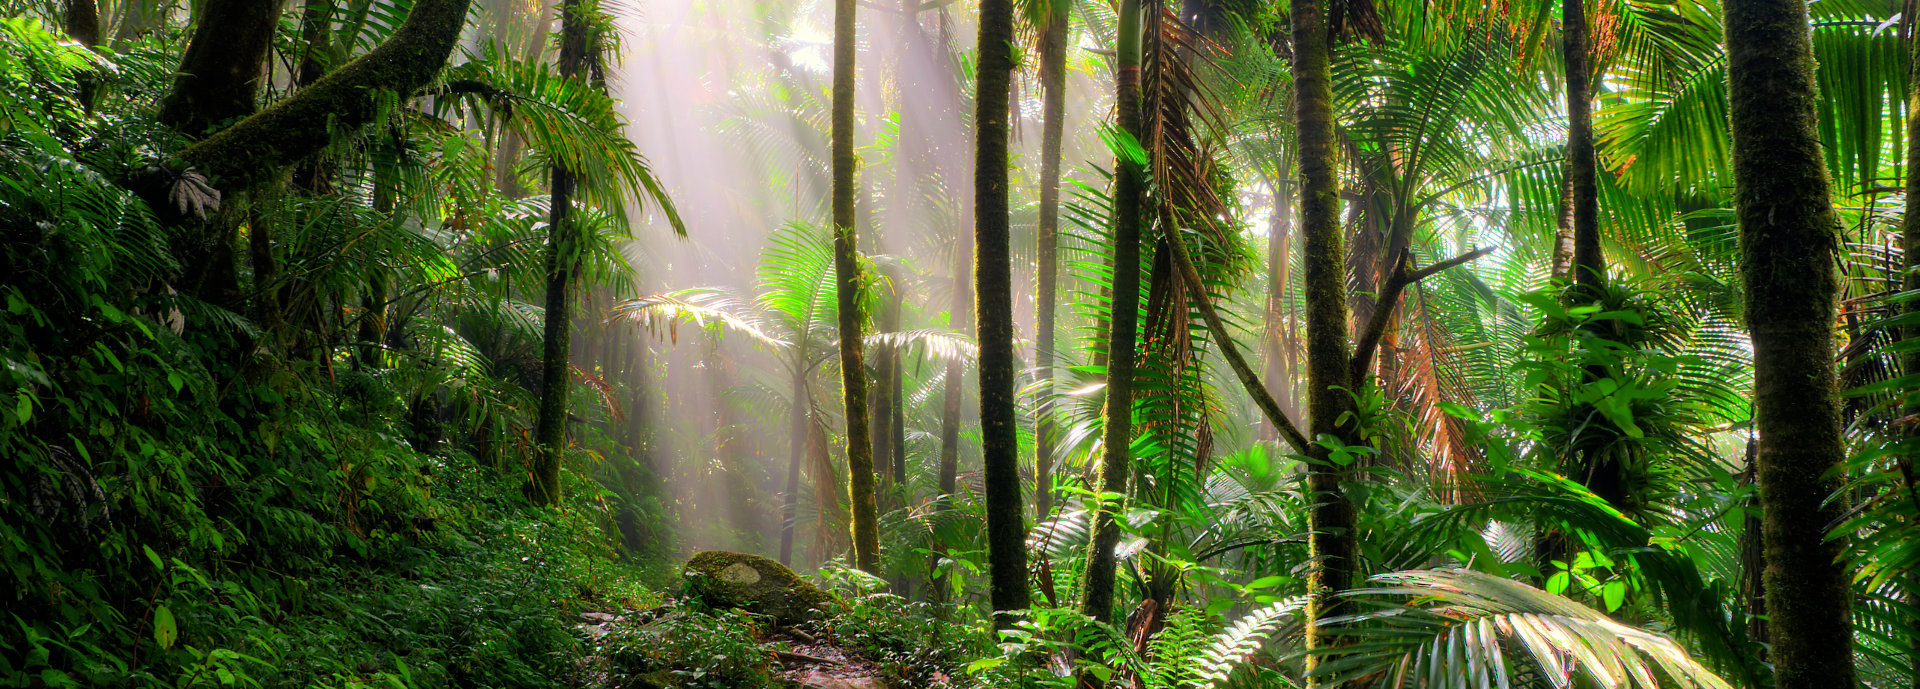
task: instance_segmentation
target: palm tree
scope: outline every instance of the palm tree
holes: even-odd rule
[[[1013,9],[1011,0],[982,0],[975,124],[976,160],[974,182],[975,204],[977,325],[975,330],[981,346],[980,370],[983,468],[987,520],[991,597],[998,627],[1010,627],[1014,619],[1008,612],[1028,608],[1025,525],[1019,470],[1013,315],[1012,264],[1008,194],[1008,109],[1013,68]]]
[[[1565,186],[1570,208],[1572,235],[1571,275],[1573,282],[1590,292],[1606,284],[1606,273],[1600,245],[1598,192],[1595,179],[1595,167],[1589,33],[1585,0],[1562,0],[1562,29],[1568,123]]]
[[[1119,132],[1113,200],[1113,268],[1111,314],[1107,327],[1106,395],[1097,502],[1094,511],[1080,598],[1081,612],[1098,623],[1110,622],[1113,610],[1116,561],[1114,550],[1121,532],[1116,519],[1127,491],[1133,429],[1133,393],[1140,282],[1141,210],[1146,154],[1140,147],[1141,29],[1141,3],[1137,0],[1121,0],[1118,13],[1116,105]],[[1082,672],[1078,684],[1096,689],[1104,683],[1099,678]]]
[[[608,315],[676,340],[678,325],[687,322],[748,337],[757,346],[776,353],[789,388],[789,457],[780,542],[780,560],[791,563],[802,468],[810,429],[824,424],[814,413],[816,378],[839,351],[838,275],[832,270],[836,250],[823,231],[802,223],[790,223],[770,235],[759,266],[757,294],[746,300],[722,288],[692,288],[617,302]],[[938,358],[959,364],[974,353],[974,344],[953,333],[928,329],[869,334],[867,345],[904,351],[916,345]],[[856,293],[869,295],[863,284]]]
[[[1747,319],[1753,344],[1754,416],[1759,439],[1756,461],[1764,528],[1766,602],[1777,686],[1783,689],[1855,685],[1849,581],[1838,559],[1840,544],[1826,537],[1826,526],[1836,522],[1844,508],[1829,498],[1840,485],[1834,471],[1844,457],[1835,387],[1834,313],[1836,290],[1833,249],[1837,224],[1816,126],[1817,93],[1806,5],[1792,0],[1731,0],[1725,4],[1729,102],[1737,212],[1742,240],[1742,271],[1746,279]]]
[[[552,168],[549,205],[542,381],[530,494],[535,505],[554,506],[561,500],[560,467],[566,444],[567,403],[570,386],[570,365],[572,286],[576,265],[577,240],[572,215],[577,174],[562,163]],[[588,32],[591,8],[584,0],[568,0],[561,6],[561,30],[558,75],[563,79],[581,78],[591,57]]]
[[[855,0],[837,0],[835,15],[832,111],[832,210],[835,229],[834,252],[840,338],[839,347],[844,393],[850,500],[852,507],[853,564],[870,573],[879,574],[878,554],[877,500],[869,410],[867,373],[861,337],[865,313],[860,292],[863,282],[858,255],[855,200],[856,166],[853,149],[855,61]]]
[[[1054,395],[1056,344],[1056,308],[1059,267],[1058,251],[1060,206],[1061,157],[1066,111],[1066,61],[1070,4],[1067,0],[1048,0],[1039,16],[1040,46],[1040,78],[1043,90],[1043,126],[1037,234],[1038,256],[1036,327],[1036,363],[1039,372],[1041,408],[1037,411],[1034,510],[1036,518],[1043,520],[1051,513],[1053,499],[1052,472],[1056,459],[1056,429],[1049,406]]]
[[[1339,222],[1340,200],[1334,146],[1334,119],[1330,65],[1330,33],[1322,0],[1292,0],[1291,12],[1299,170],[1307,337],[1309,434],[1316,444],[1310,447],[1307,489],[1310,497],[1308,594],[1312,595],[1306,641],[1309,652],[1333,646],[1327,621],[1343,614],[1339,594],[1349,589],[1354,565],[1354,512],[1342,486],[1344,468],[1333,464],[1327,443],[1349,444],[1351,428],[1342,428],[1344,418],[1352,409],[1346,280],[1346,259]],[[1309,656],[1310,668],[1322,656]]]

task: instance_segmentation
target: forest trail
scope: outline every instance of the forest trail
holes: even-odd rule
[[[884,679],[884,670],[853,649],[794,628],[774,626],[759,641],[759,647],[774,664],[773,676],[795,687],[807,689],[887,689],[894,686]],[[664,606],[645,610],[630,610],[620,615],[596,612],[582,613],[580,627],[591,639],[604,639],[622,625],[636,625],[643,634],[684,613]],[[604,665],[598,656],[588,656],[578,662],[584,687],[612,687],[611,675],[599,668]],[[648,686],[648,677],[639,677],[642,687]],[[674,686],[669,683],[657,683],[661,686]]]

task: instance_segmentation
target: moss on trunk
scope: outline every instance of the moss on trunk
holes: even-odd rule
[[[1341,416],[1352,409],[1345,254],[1339,218],[1340,200],[1336,163],[1330,65],[1330,38],[1322,0],[1291,0],[1294,47],[1296,124],[1299,140],[1300,196],[1307,339],[1309,436],[1317,440],[1329,437],[1345,444],[1351,431],[1340,426]],[[1333,642],[1321,621],[1340,614],[1344,608],[1337,596],[1350,587],[1353,574],[1354,510],[1342,487],[1345,470],[1331,463],[1328,449],[1317,445],[1310,448],[1307,482],[1313,504],[1309,511],[1309,551],[1312,562],[1307,583],[1312,596],[1306,638],[1309,651],[1329,647]],[[1325,655],[1309,655],[1309,669],[1317,667]]]
[[[204,172],[222,189],[241,189],[325,148],[335,131],[347,131],[371,122],[394,94],[409,95],[431,82],[440,71],[459,37],[470,0],[420,0],[394,34],[374,50],[334,71],[294,95],[180,152],[179,161]]]
[[[1009,97],[1014,66],[1012,47],[1014,38],[1012,0],[982,0],[978,38],[979,63],[975,120],[975,204],[977,331],[980,348],[979,371],[984,485],[992,608],[998,613],[1028,608],[1030,602],[1026,568],[1026,531],[1021,488],[1015,383],[1012,270],[1008,183]],[[1011,627],[1014,617],[996,613],[996,626]]]
[[[561,164],[552,169],[549,196],[549,235],[546,250],[546,288],[544,304],[542,382],[530,492],[534,504],[552,506],[561,500],[560,465],[565,451],[570,379],[572,281],[578,267],[579,238],[572,208],[577,183],[576,174]],[[583,74],[590,58],[588,30],[592,19],[587,0],[566,0],[562,6],[559,76],[576,80]]]
[[[1116,160],[1113,223],[1113,272],[1107,355],[1107,380],[1099,487],[1100,499],[1093,514],[1089,547],[1081,594],[1081,613],[1105,624],[1112,621],[1116,560],[1114,550],[1121,532],[1116,517],[1123,508],[1131,462],[1133,384],[1139,303],[1141,249],[1140,244],[1144,161],[1130,161]],[[1120,130],[1138,140],[1141,126],[1140,99],[1140,31],[1141,9],[1139,0],[1122,0],[1119,13],[1117,96],[1118,123]],[[1100,687],[1100,679],[1084,672],[1079,679],[1080,687]]]
[[[1826,501],[1839,485],[1836,470],[1843,458],[1835,369],[1834,320],[1837,293],[1834,254],[1838,226],[1816,128],[1817,95],[1806,4],[1798,0],[1730,0],[1725,4],[1730,114],[1747,317],[1753,348],[1755,389],[1754,414],[1759,440],[1756,461],[1762,511],[1766,600],[1778,689],[1855,686],[1848,576],[1838,560],[1841,543],[1825,539],[1827,525],[1837,522],[1842,505]]]
[[[862,280],[857,249],[855,190],[856,163],[853,148],[855,68],[855,0],[836,0],[831,124],[832,204],[839,335],[849,472],[848,486],[852,515],[852,560],[857,567],[870,573],[879,574],[875,478],[867,402],[868,389],[863,342]]]
[[[190,137],[200,138],[219,125],[254,113],[267,57],[278,23],[281,0],[208,0],[200,11],[194,33],[177,71],[173,87],[160,105],[159,121]]]

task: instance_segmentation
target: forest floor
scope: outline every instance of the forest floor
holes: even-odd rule
[[[794,627],[774,626],[753,630],[753,652],[768,660],[764,677],[772,686],[806,689],[894,689],[903,685],[889,679],[887,671],[846,640],[822,637]],[[622,665],[617,658],[621,646],[630,646],[637,639],[644,644],[658,644],[654,650],[678,645],[675,637],[688,624],[713,624],[708,616],[670,604],[646,610],[629,610],[619,615],[594,612],[582,613],[580,628],[587,636],[598,641],[599,655],[580,659],[582,685],[590,687],[636,686],[643,687],[683,686],[687,679],[704,680],[704,673],[680,667],[621,677],[609,667]]]

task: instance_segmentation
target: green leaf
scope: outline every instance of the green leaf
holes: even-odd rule
[[[16,415],[21,423],[25,423],[30,419],[32,411],[32,399],[27,391],[23,390],[18,393],[18,397],[16,407]]]
[[[1602,588],[1602,593],[1604,604],[1609,612],[1617,611],[1623,605],[1626,593],[1626,587],[1623,581],[1616,580],[1606,583]]]
[[[160,605],[155,608],[153,621],[154,629],[154,640],[164,649],[170,649],[178,639],[178,632],[175,620],[169,608],[164,605]]]
[[[968,664],[964,670],[969,674],[977,674],[986,670],[1005,664],[1007,660],[1003,658],[993,658],[989,657],[976,660]]]

